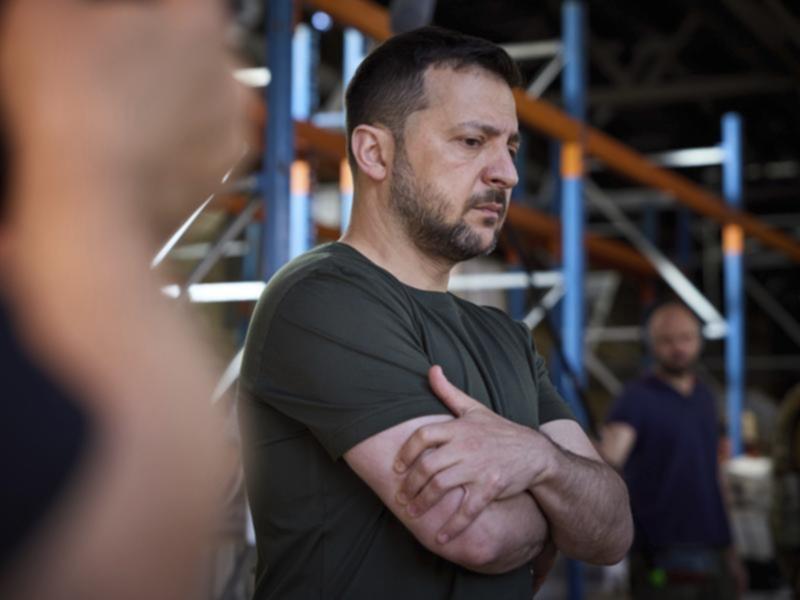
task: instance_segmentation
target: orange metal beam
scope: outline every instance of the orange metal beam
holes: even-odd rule
[[[564,141],[576,141],[582,138],[587,153],[601,160],[610,168],[636,182],[664,191],[696,212],[723,224],[733,223],[741,226],[744,233],[781,252],[800,263],[800,244],[789,236],[769,226],[746,212],[729,208],[719,196],[708,191],[680,174],[658,167],[631,148],[598,130],[585,126],[571,118],[555,106],[545,101],[529,97],[521,90],[514,90],[520,120],[527,125],[551,137]],[[327,12],[340,23],[357,28],[366,34],[381,41],[391,36],[388,11],[368,0],[305,0],[309,4]]]
[[[306,121],[295,121],[295,130],[296,146],[299,151],[308,153],[317,152],[322,154],[331,160],[338,163],[346,157],[345,139],[343,135],[316,126]],[[248,115],[253,131],[253,140],[263,140],[263,133],[266,122],[267,108],[262,98],[250,103],[248,109]]]
[[[624,243],[608,239],[595,234],[586,234],[584,240],[585,245],[590,259],[593,263],[616,268],[640,276],[656,276],[657,272],[651,263],[637,251]],[[561,226],[558,220],[544,213],[512,203],[509,207],[508,216],[508,223],[520,232],[551,248],[560,245],[561,237]]]
[[[295,132],[298,145],[298,149],[307,152],[317,151],[338,162],[346,158],[345,138],[342,134],[318,127],[308,122],[302,121],[295,121]]]
[[[603,161],[607,166],[637,182],[664,191],[693,210],[722,224],[733,223],[741,226],[745,233],[782,252],[795,261],[800,262],[800,244],[789,236],[768,226],[748,213],[728,207],[719,196],[706,190],[680,174],[658,167],[644,157],[621,142],[596,129],[589,127],[582,128],[580,123],[572,119],[556,107],[544,101],[528,97],[522,90],[515,90],[518,111],[521,121],[552,137],[565,141],[576,141],[582,134],[585,149],[587,153]]]

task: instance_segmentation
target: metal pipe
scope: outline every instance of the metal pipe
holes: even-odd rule
[[[302,160],[297,160],[292,163],[291,171],[290,220],[289,251],[289,258],[292,259],[302,254],[311,248],[313,244],[313,232],[311,210],[311,168],[309,162]]]
[[[339,189],[340,193],[340,229],[343,234],[349,226],[350,216],[352,211],[353,195],[354,193],[352,173],[349,164],[347,160],[342,160],[340,163]]]
[[[713,339],[724,337],[726,330],[726,321],[716,308],[710,303],[690,280],[657,248],[652,244],[624,214],[593,182],[589,181],[587,185],[587,195],[594,205],[601,209],[609,220],[643,255],[647,257],[664,280],[675,292],[704,322],[704,335],[708,338]]]
[[[800,262],[800,243],[789,236],[769,226],[750,214],[725,204],[718,195],[706,190],[682,175],[658,167],[637,152],[617,140],[570,117],[557,108],[544,101],[527,97],[523,91],[515,90],[518,114],[522,122],[546,134],[564,141],[575,141],[585,134],[585,149],[588,154],[600,159],[611,169],[633,180],[664,191],[696,212],[704,215],[722,224],[731,223],[740,225],[745,233],[782,252],[795,261]]]
[[[295,27],[292,42],[292,90],[291,103],[293,120],[309,121],[315,102],[314,81],[316,77],[316,69],[314,33],[308,25],[301,23]],[[313,232],[311,210],[311,175],[309,162],[303,161],[293,161],[290,174],[290,186],[291,190],[289,220],[290,225],[289,236],[289,258],[295,258],[313,246]]]
[[[562,44],[561,40],[555,39],[553,40],[547,40],[531,42],[512,43],[500,45],[511,58],[518,61],[534,60],[553,57],[560,53],[562,49]]]
[[[565,293],[562,305],[562,332],[565,356],[575,374],[582,383],[584,378],[583,355],[585,251],[583,245],[585,218],[584,210],[583,155],[582,135],[562,144],[561,159],[562,193],[561,201],[562,251]],[[570,116],[580,122],[584,121],[586,109],[586,78],[583,5],[579,2],[571,0],[563,4],[562,19],[565,65],[562,83],[565,106]],[[577,398],[571,382],[564,379],[564,390],[567,401],[582,424],[586,425],[587,417]]]
[[[347,28],[344,33],[343,74],[343,90],[346,90],[352,78],[365,55],[365,40],[360,31],[352,28]],[[340,167],[340,226],[343,233],[349,225],[353,199],[353,180],[351,170],[346,160],[342,160]],[[345,146],[349,142],[345,140]]]
[[[778,324],[784,334],[792,340],[796,345],[800,347],[800,324],[796,318],[759,282],[753,276],[747,275],[745,278],[745,288],[747,293],[777,325]]]
[[[220,259],[225,255],[225,251],[229,243],[235,239],[251,222],[261,203],[258,199],[252,199],[246,207],[222,232],[208,252],[190,274],[184,285],[184,289],[203,280]]]
[[[536,75],[527,89],[527,93],[530,97],[537,98],[543,95],[550,85],[562,71],[564,65],[562,53],[559,51]]]
[[[261,242],[261,275],[266,281],[289,259],[290,199],[290,169],[294,156],[294,123],[291,112],[292,100],[292,60],[293,0],[272,0],[266,17],[267,47],[267,59],[272,78],[266,89],[268,111],[266,129],[266,148],[263,165],[263,202],[266,219]]]
[[[562,377],[559,386],[576,417],[585,429],[588,425],[588,416],[580,400],[576,386],[585,387],[584,344],[584,286],[585,264],[584,229],[585,225],[584,194],[584,136],[580,131],[575,139],[564,141],[561,150],[561,167],[562,187],[561,208],[562,230],[562,253],[565,293],[562,303],[561,320],[564,357],[576,379]],[[569,115],[579,123],[585,122],[587,77],[585,38],[585,8],[582,2],[575,0],[567,0],[562,6],[562,29],[564,60],[562,87],[565,107]],[[583,565],[577,561],[571,560],[568,564],[570,600],[581,600],[584,596],[584,584]]]
[[[740,455],[743,450],[741,431],[741,413],[744,400],[746,367],[744,353],[745,331],[745,300],[743,288],[743,230],[738,224],[729,223],[723,228],[724,276],[725,303],[728,326],[725,348],[725,359],[726,369],[728,429],[733,457]],[[742,125],[740,116],[736,113],[726,113],[722,119],[722,146],[725,152],[723,164],[723,188],[724,196],[728,204],[737,209],[742,205],[743,188],[742,167]]]

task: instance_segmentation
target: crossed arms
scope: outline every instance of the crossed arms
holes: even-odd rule
[[[560,419],[543,425],[539,432],[504,419],[450,384],[439,367],[433,367],[428,375],[432,389],[456,416],[429,416],[411,420],[364,440],[345,454],[345,460],[428,550],[472,570],[487,573],[505,573],[533,559],[537,577],[548,569],[556,548],[572,558],[600,564],[615,564],[625,555],[631,543],[633,530],[626,488],[619,476],[603,462],[577,423]]]

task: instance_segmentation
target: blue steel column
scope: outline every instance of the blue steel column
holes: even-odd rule
[[[583,166],[583,139],[563,143],[561,158],[562,188],[562,248],[565,295],[563,299],[562,322],[565,359],[581,383],[585,378],[583,361],[584,347],[584,274],[585,270],[584,231]],[[572,118],[584,123],[586,116],[586,55],[584,27],[585,14],[583,2],[568,0],[562,6],[562,33],[565,63],[562,79],[562,91],[566,110]],[[569,600],[581,600],[584,596],[584,581],[582,565],[576,561],[568,561]],[[567,401],[582,425],[586,427],[588,420],[572,382],[564,378],[562,382]]]
[[[265,152],[263,164],[263,193],[265,216],[265,227],[261,242],[261,274],[263,279],[269,279],[289,258],[290,194],[290,169],[294,154],[294,129],[291,111],[291,101],[293,5],[293,0],[271,0],[267,11],[266,26],[268,63],[272,79],[266,89],[268,111]]]
[[[580,380],[584,379],[583,356],[585,250],[583,242],[585,218],[583,192],[583,150],[582,139],[563,143],[561,159],[562,189],[561,215],[562,219],[562,248],[565,295],[563,299],[562,323],[565,357]],[[567,112],[576,120],[584,122],[586,114],[586,77],[584,31],[584,5],[580,2],[571,0],[564,3],[562,10],[563,38],[565,57],[565,67],[563,75],[563,95]],[[581,422],[586,425],[586,416],[571,382],[566,382],[567,400]]]
[[[295,29],[292,45],[292,93],[291,97],[292,117],[296,120],[308,121],[311,115],[313,102],[314,59],[313,54],[314,47],[313,32],[308,25],[301,23]],[[308,181],[291,183],[290,213],[289,257],[293,258],[308,250],[312,244],[312,233],[311,200]],[[307,175],[308,168],[292,170],[294,177],[298,174]]]
[[[356,70],[363,59],[365,54],[365,38],[360,32],[351,28],[347,28],[344,33],[343,72],[343,88],[346,89]],[[340,226],[342,233],[348,228],[349,223],[353,197],[352,178],[348,178],[347,182],[343,181],[343,185],[341,186],[340,196],[341,210],[340,208],[341,222]],[[347,165],[343,164],[342,169],[349,169]]]
[[[744,353],[745,331],[745,300],[743,288],[743,233],[739,225],[727,224],[723,230],[724,274],[724,285],[726,309],[726,318],[728,326],[725,348],[727,391],[727,413],[729,434],[733,457],[742,454],[741,416],[745,387],[745,362]],[[731,207],[741,208],[743,199],[743,189],[742,168],[743,162],[742,145],[742,125],[740,116],[736,113],[726,113],[722,120],[722,146],[724,151],[723,166],[723,190],[725,199]]]

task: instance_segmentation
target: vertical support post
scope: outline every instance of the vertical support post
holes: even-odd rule
[[[304,160],[295,160],[292,164],[290,186],[291,191],[290,202],[290,225],[289,248],[289,259],[294,258],[304,253],[312,246],[312,228],[310,208],[311,172],[309,163]]]
[[[353,196],[353,176],[349,164],[347,160],[342,160],[340,166],[339,186],[340,192],[340,228],[343,235],[349,225],[350,216],[352,208]]]
[[[313,32],[308,25],[301,23],[295,27],[292,43],[292,94],[291,98],[293,119],[306,121],[310,118],[314,102],[314,60],[313,56],[314,46]],[[294,161],[292,165],[290,187],[291,191],[290,204],[289,258],[295,258],[309,249],[313,243],[312,235],[313,230],[311,212],[311,176],[309,163],[305,161]]]
[[[343,80],[343,90],[346,90],[357,68],[365,56],[365,38],[357,29],[347,28],[344,33]],[[352,174],[348,162],[343,160],[340,169],[340,226],[343,234],[349,225],[353,196]]]
[[[313,46],[313,33],[310,27],[304,23],[300,23],[295,28],[292,41],[292,91],[291,102],[293,118],[299,120],[308,120],[311,115],[314,89],[313,77],[314,73]]]
[[[273,0],[267,13],[266,23],[267,45],[267,61],[271,74],[271,80],[266,89],[267,103],[269,107],[266,129],[266,144],[263,165],[263,190],[265,225],[261,241],[261,275],[266,281],[289,259],[290,201],[290,170],[294,154],[294,126],[291,113],[293,0]]]
[[[347,86],[364,57],[365,53],[365,39],[362,33],[355,29],[351,28],[346,28],[344,32],[343,81],[343,91],[346,90]]]
[[[682,271],[686,272],[691,258],[691,241],[690,230],[692,218],[690,210],[685,206],[679,206],[676,212],[676,232],[675,255],[675,262]]]
[[[652,242],[655,246],[659,246],[661,225],[661,213],[660,209],[652,204],[649,204],[645,206],[642,216],[641,224],[642,230],[646,238]],[[639,289],[641,305],[643,309],[641,316],[641,325],[644,327],[647,315],[655,304],[657,298],[656,277],[646,277]],[[649,368],[652,364],[652,357],[650,352],[643,352],[641,358],[641,366],[642,370]]]
[[[743,286],[743,233],[740,226],[729,223],[723,226],[724,280],[724,292],[728,327],[725,348],[727,391],[727,410],[728,426],[732,455],[737,456],[743,452],[741,432],[741,416],[745,387],[745,363],[744,352],[745,330],[745,300]],[[743,157],[742,126],[740,114],[727,112],[722,118],[722,146],[724,151],[723,166],[723,191],[726,202],[733,208],[741,208],[743,199],[743,180],[742,173]]]
[[[582,134],[579,139],[562,143],[561,158],[562,192],[561,203],[563,273],[566,292],[563,300],[562,325],[565,358],[580,380],[584,379],[583,355],[585,250],[583,245],[585,218],[583,191],[584,150]],[[584,4],[576,0],[568,0],[562,7],[563,38],[566,64],[563,79],[563,95],[567,111],[575,120],[584,123],[586,114],[586,76],[584,30]],[[565,382],[566,400],[584,425],[588,421],[571,382]]]
[[[563,142],[561,152],[562,198],[562,250],[565,293],[562,303],[562,335],[565,359],[581,383],[585,377],[583,361],[585,252],[583,243],[585,218],[583,191],[584,152],[583,143],[584,133],[580,132],[579,139]],[[562,91],[566,110],[570,116],[580,123],[584,123],[586,118],[586,86],[585,9],[584,4],[578,0],[567,0],[562,6],[562,31],[565,65],[562,81]],[[568,561],[569,600],[581,600],[584,596],[583,565],[576,561]],[[584,427],[588,424],[588,418],[582,406],[572,381],[562,377],[562,389],[565,393],[565,399],[573,410],[576,417]]]

